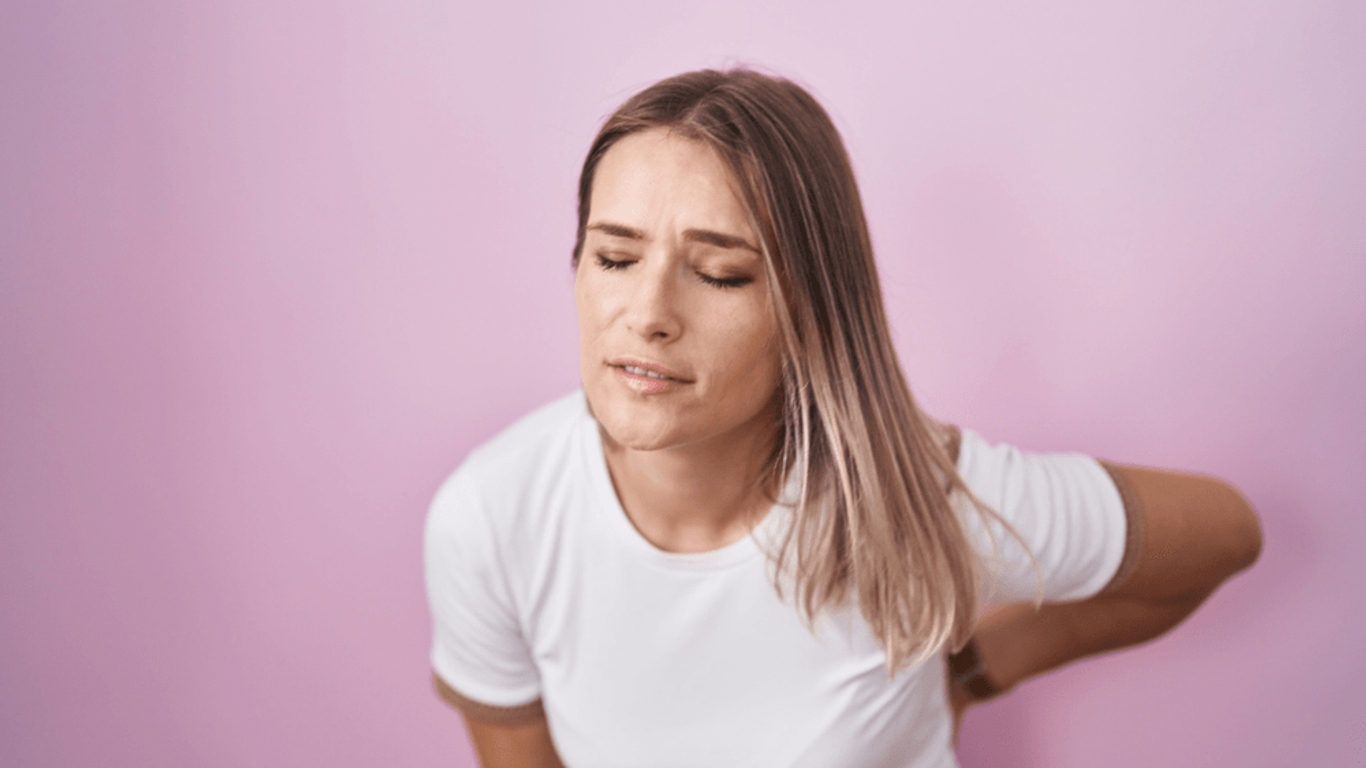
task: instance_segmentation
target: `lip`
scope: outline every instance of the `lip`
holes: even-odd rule
[[[660,364],[633,358],[615,358],[606,362],[617,377],[630,389],[642,395],[655,395],[675,390],[692,382],[671,369]]]
[[[666,365],[662,365],[639,358],[629,357],[618,357],[610,359],[606,363],[614,368],[626,368],[626,366],[647,370],[651,373],[656,373],[660,376],[677,381],[684,384],[692,384],[692,380]]]

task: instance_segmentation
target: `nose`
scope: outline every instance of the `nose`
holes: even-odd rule
[[[649,342],[664,342],[676,340],[683,329],[677,301],[676,270],[670,259],[655,259],[648,267],[638,272],[639,277],[626,318],[628,328]]]

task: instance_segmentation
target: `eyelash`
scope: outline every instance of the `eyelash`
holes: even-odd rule
[[[699,278],[705,283],[723,289],[732,289],[742,287],[753,281],[750,277],[715,278],[705,274],[698,273]]]
[[[724,289],[740,288],[754,281],[749,277],[716,278],[699,272],[698,276],[705,284]],[[607,258],[604,254],[599,253],[596,257],[599,267],[607,271],[619,271],[625,269],[635,262],[630,260],[615,260]]]
[[[633,261],[612,260],[608,258],[603,254],[599,253],[596,257],[598,263],[601,268],[610,271],[622,270],[634,263]]]

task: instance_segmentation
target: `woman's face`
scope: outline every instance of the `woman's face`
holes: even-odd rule
[[[614,442],[633,449],[650,450],[690,446],[705,447],[709,441],[733,441],[766,433],[775,424],[773,407],[781,368],[775,320],[762,256],[732,175],[718,155],[706,145],[657,128],[626,136],[609,149],[596,169],[575,287],[581,338],[581,365],[585,391],[596,418]]]

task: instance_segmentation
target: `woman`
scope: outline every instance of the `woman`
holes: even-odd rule
[[[439,693],[461,711],[483,766],[952,766],[956,721],[967,706],[1072,659],[1150,639],[1177,624],[1225,579],[1257,558],[1261,535],[1255,515],[1237,491],[1215,479],[1102,463],[1077,454],[1030,455],[929,420],[914,404],[890,342],[867,228],[848,157],[828,116],[808,94],[790,82],[743,70],[690,72],[658,83],[623,104],[592,144],[580,180],[575,289],[580,325],[583,390],[537,411],[474,452],[438,493],[429,518],[426,543],[428,589],[435,622],[433,662]]]

